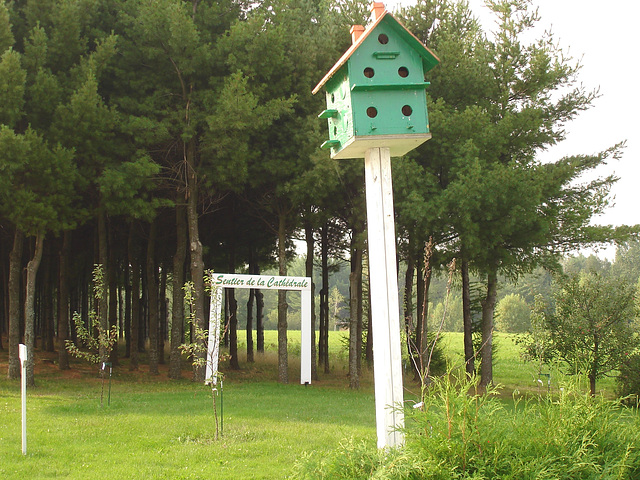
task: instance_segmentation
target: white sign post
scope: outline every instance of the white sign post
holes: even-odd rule
[[[210,307],[210,313],[208,339],[208,347],[206,369],[205,382],[211,382],[217,386],[217,379],[219,358],[220,322],[222,307],[222,298],[223,288],[214,288],[211,296]]]
[[[301,363],[300,384],[311,384],[311,278],[307,277],[274,276],[262,275],[230,274],[213,274],[212,280],[214,291],[211,301],[209,335],[206,372],[205,378],[209,381],[217,376],[219,351],[220,315],[222,308],[222,294],[223,288],[257,289],[272,290],[292,290],[301,292]]]
[[[21,415],[22,423],[22,454],[26,455],[27,451],[26,422],[26,391],[27,381],[26,377],[27,371],[27,367],[28,351],[26,345],[23,344],[19,344],[19,357],[21,364],[21,389],[22,417]]]
[[[404,442],[404,436],[398,429],[404,427],[403,402],[403,390],[397,273],[394,216],[390,148],[368,148],[365,158],[365,178],[368,228],[369,268],[373,339],[375,398],[378,448],[401,446]]]

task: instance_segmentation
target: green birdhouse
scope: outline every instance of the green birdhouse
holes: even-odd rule
[[[425,81],[425,73],[439,63],[438,58],[386,10],[383,3],[373,2],[371,22],[366,28],[356,25],[351,28],[352,45],[313,90],[314,95],[325,86],[327,107],[318,117],[328,119],[329,139],[321,147],[330,149],[332,158],[364,158],[367,148],[389,147],[391,156],[400,156],[415,148],[430,138],[425,89],[429,83]]]

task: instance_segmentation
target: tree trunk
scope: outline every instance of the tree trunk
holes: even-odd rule
[[[278,290],[278,361],[279,383],[288,384],[288,361],[287,338],[287,313],[286,290]],[[286,214],[281,212],[279,216],[278,239],[278,248],[279,276],[287,276],[286,245]]]
[[[80,287],[80,298],[81,308],[80,306],[82,324],[88,329],[92,329],[94,327],[91,323],[89,313],[91,298],[90,290],[91,290],[92,275],[91,268],[88,266],[84,268],[83,275],[84,278]],[[72,330],[72,335],[74,342],[77,342],[77,332],[74,327]]]
[[[128,240],[128,257],[131,270],[131,305],[130,354],[130,370],[137,370],[139,363],[139,350],[140,314],[140,277],[139,250],[137,245],[136,230],[136,226],[135,222],[131,222]]]
[[[367,298],[367,336],[365,346],[365,361],[370,368],[373,364],[373,332],[371,308],[371,297],[370,288],[367,288],[366,296]],[[366,272],[367,270],[367,278],[370,278],[368,265],[369,261],[367,256],[366,262],[367,260]]]
[[[165,265],[162,265],[161,272],[159,294],[159,321],[158,344],[158,363],[162,365],[166,364],[165,355],[165,340],[167,333],[167,300],[166,296],[167,278],[167,272],[168,270]]]
[[[264,295],[260,289],[255,289],[256,303],[256,349],[258,353],[264,354],[265,350],[264,345]]]
[[[473,344],[472,329],[471,301],[470,294],[469,265],[467,260],[463,259],[461,263],[462,291],[463,316],[464,346],[465,367],[468,376],[471,377],[475,374],[475,360]]]
[[[357,348],[359,353],[357,357],[357,371],[360,376],[362,372],[362,362],[363,340],[363,263],[364,250],[361,247],[359,258],[359,263],[357,267],[358,271],[357,296],[358,301],[357,310],[357,340],[358,344]]]
[[[246,333],[247,361],[249,363],[254,363],[254,356],[253,329],[253,310],[255,302],[255,289],[250,289],[247,302],[247,306],[246,325],[245,329]],[[255,263],[253,246],[251,245],[249,259],[249,274],[255,274]]]
[[[591,397],[595,397],[596,393],[596,376],[593,372],[588,375],[590,386],[590,395]]]
[[[128,258],[124,266],[124,286],[125,290],[124,301],[124,324],[123,329],[125,344],[125,357],[130,359],[131,351],[131,338],[130,331],[131,333],[132,315],[131,311],[132,305],[131,269]]]
[[[193,297],[195,324],[200,330],[205,330],[207,326],[207,321],[205,317],[204,300],[204,270],[203,247],[199,237],[198,197],[197,174],[195,170],[195,144],[193,138],[185,146],[185,161],[188,169],[187,178],[187,217],[189,237],[190,265],[190,271],[193,284]],[[201,364],[193,364],[193,381],[204,382],[205,378],[205,367]],[[206,362],[206,339],[197,340],[201,351],[198,355],[201,362]]]
[[[234,370],[239,370],[240,368],[238,354],[237,329],[237,302],[235,298],[235,289],[228,289],[229,315],[229,344],[230,364],[230,368]]]
[[[119,342],[123,342],[125,335],[125,316],[126,318],[125,310],[127,305],[126,300],[126,285],[118,281],[117,291],[118,305],[118,338]],[[123,276],[128,274],[128,270],[126,267],[127,262],[123,260]]]
[[[28,356],[26,364],[26,370],[27,386],[35,386],[34,376],[35,356],[34,347],[35,349],[35,291],[37,274],[42,257],[44,240],[45,233],[39,233],[36,235],[35,248],[33,256],[27,265],[26,273],[25,306],[25,344],[27,348]]]
[[[149,313],[148,292],[146,268],[146,259],[140,264],[140,293],[141,297],[140,306],[140,318],[138,334],[138,347],[140,352],[147,352],[146,344],[149,332],[148,327]],[[146,246],[145,248],[145,256],[146,254]]]
[[[246,324],[245,328],[246,336],[246,359],[247,363],[255,363],[254,354],[253,329],[253,312],[255,301],[255,289],[250,289],[246,306]]]
[[[593,335],[593,340],[594,350],[593,348],[594,359],[592,363],[591,370],[588,375],[590,386],[590,393],[591,397],[595,397],[596,393],[596,382],[598,369],[599,355],[599,341],[598,336],[595,332]]]
[[[487,293],[482,303],[482,336],[481,359],[481,375],[480,386],[482,391],[486,391],[486,388],[493,383],[492,357],[493,321],[497,292],[497,269],[492,269],[487,276]]]
[[[8,288],[9,294],[9,354],[8,379],[19,379],[21,374],[19,355],[20,333],[20,315],[21,267],[24,241],[24,234],[20,229],[16,228],[14,235],[13,246],[10,254],[9,267],[9,284]]]
[[[229,330],[228,326],[229,318],[229,310],[230,312],[229,303],[229,295],[230,289],[224,289],[224,304],[223,325],[224,325],[222,337],[222,344],[225,348],[229,348]]]
[[[146,262],[147,294],[149,318],[149,373],[152,375],[158,375],[158,325],[159,321],[158,314],[158,296],[157,273],[155,258],[156,222],[152,221],[150,227],[147,249]]]
[[[171,341],[169,374],[170,378],[175,379],[181,378],[181,353],[179,348],[183,341],[184,311],[184,296],[183,287],[185,282],[184,275],[184,265],[186,257],[187,239],[187,228],[185,207],[178,205],[176,208],[176,228],[177,236],[176,251],[173,258],[172,293],[173,304],[172,313]]]
[[[324,366],[324,373],[327,374],[330,372],[328,350],[329,314],[329,281],[328,258],[328,226],[326,222],[322,227],[321,232],[321,263],[322,289],[320,293],[320,329],[319,333],[320,337],[319,360]]]
[[[413,343],[416,339],[414,334],[416,326],[413,319],[413,286],[415,266],[415,260],[411,246],[411,238],[410,241],[406,262],[406,267],[404,287],[404,294],[403,303],[405,327],[405,333],[406,337],[408,354],[410,358],[414,358],[414,350]]]
[[[108,265],[107,223],[105,211],[98,211],[98,247],[99,263],[103,270],[104,277],[104,281],[108,281],[107,269]],[[99,293],[98,304],[98,312],[99,325],[103,332],[107,332],[109,328],[108,307],[108,294],[107,285],[103,285]],[[99,345],[99,355],[101,363],[108,361],[108,353],[104,344]]]
[[[109,328],[117,327],[118,319],[118,291],[117,278],[118,262],[115,253],[115,248],[109,248],[109,261],[106,267],[109,294],[108,299],[109,304],[108,311],[108,320]],[[109,354],[109,360],[113,366],[118,366],[118,344],[116,340]],[[115,241],[114,228],[109,228],[109,237],[111,241],[111,246],[115,245]]]
[[[307,277],[311,278],[311,329],[311,377],[313,381],[318,381],[317,362],[316,337],[315,333],[316,327],[315,300],[315,285],[313,279],[314,240],[312,225],[308,221],[305,226],[306,251],[305,274]]]
[[[422,261],[417,262],[419,271],[418,280],[418,292],[419,292],[417,305],[420,313],[417,317],[416,334],[416,347],[418,351],[417,360],[420,378],[429,374],[430,365],[428,365],[429,360],[428,343],[428,295],[432,273],[431,264],[431,258],[429,257]]]
[[[42,350],[50,353],[54,353],[55,321],[52,278],[52,273],[53,267],[51,257],[52,242],[48,242],[44,248],[47,249],[47,253],[43,253],[43,258],[39,268],[41,281],[40,280],[38,289],[39,303],[41,338]]]
[[[229,340],[230,368],[236,371],[240,369],[238,353],[238,346],[237,329],[238,325],[237,310],[237,302],[235,296],[235,289],[228,289],[229,311]],[[235,227],[235,203],[230,210],[230,222],[231,226],[230,233],[231,237],[228,261],[229,259],[228,269],[230,273],[235,273],[235,247],[236,242]]]
[[[8,317],[9,319],[8,310],[8,279],[7,264],[3,261],[1,264],[1,271],[0,273],[1,277],[2,290],[0,296],[0,310],[1,314],[0,327],[0,351],[4,350],[4,345],[2,339],[4,333],[8,333]],[[3,243],[0,238],[0,258],[5,258],[8,256],[5,251]]]
[[[359,329],[359,319],[361,321],[361,317],[359,318],[359,305],[360,301],[359,294],[359,285],[361,280],[362,270],[362,250],[357,246],[358,239],[355,230],[352,237],[353,248],[352,249],[350,281],[350,297],[349,348],[349,367],[350,389],[359,389],[360,384],[359,367],[359,359],[361,355],[361,326]]]
[[[63,235],[62,245],[59,254],[58,291],[58,333],[57,337],[58,341],[58,366],[60,370],[66,370],[70,368],[69,363],[69,355],[66,349],[66,342],[69,338],[69,323],[70,319],[69,308],[68,261],[71,245],[71,237],[72,233],[66,230]]]

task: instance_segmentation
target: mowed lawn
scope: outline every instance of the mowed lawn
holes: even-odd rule
[[[222,395],[217,402],[218,412],[222,410],[223,435],[217,442],[210,388],[191,382],[187,367],[182,381],[166,380],[165,369],[159,377],[150,377],[143,366],[138,374],[129,374],[126,362],[113,373],[110,405],[107,405],[108,383],[104,383],[104,406],[100,406],[101,382],[87,365],[75,363],[72,372],[61,373],[49,362],[40,362],[36,379],[38,386],[28,390],[27,413],[27,456],[21,454],[21,411],[19,382],[6,380],[7,351],[0,354],[0,478],[25,480],[51,478],[92,479],[276,479],[290,477],[297,459],[306,454],[322,455],[335,449],[341,441],[352,438],[365,439],[375,445],[375,422],[374,399],[370,381],[365,382],[361,391],[349,391],[347,377],[341,367],[336,366],[333,373],[321,376],[321,380],[309,386],[299,385],[299,360],[291,354],[290,385],[277,384],[277,368],[273,354],[268,351],[264,358],[257,357],[257,364],[227,376]],[[295,345],[296,332],[292,332],[292,341]]]
[[[39,356],[35,388],[29,389],[27,410],[28,434],[27,456],[21,455],[20,382],[6,380],[7,352],[0,352],[0,446],[0,478],[21,480],[50,478],[93,479],[105,478],[150,479],[275,479],[291,477],[296,461],[304,455],[322,456],[336,449],[343,442],[353,439],[376,445],[375,412],[371,369],[364,369],[360,391],[349,391],[343,334],[331,331],[330,345],[331,373],[320,372],[320,380],[309,386],[299,385],[299,332],[290,332],[290,384],[282,385],[277,382],[275,332],[267,332],[265,343],[268,353],[256,357],[256,364],[247,365],[241,344],[241,372],[227,372],[222,397],[218,397],[217,406],[223,422],[223,436],[216,441],[211,392],[208,387],[191,382],[189,367],[185,367],[182,381],[169,381],[166,377],[166,365],[156,377],[148,375],[144,364],[137,373],[129,373],[126,359],[113,373],[110,405],[106,403],[108,383],[104,384],[104,406],[100,405],[102,383],[97,377],[97,369],[76,361],[71,371],[59,372],[54,364]],[[497,350],[494,373],[496,383],[505,384],[504,397],[510,399],[513,392],[539,394],[547,391],[546,378],[541,385],[536,367],[521,360],[512,336],[496,335]],[[443,340],[452,364],[461,363],[462,334],[445,334]],[[410,402],[419,388],[408,373],[405,383],[405,399]],[[558,372],[551,372],[551,390],[557,392],[562,380]],[[597,384],[609,396],[613,395],[613,382],[609,380]]]

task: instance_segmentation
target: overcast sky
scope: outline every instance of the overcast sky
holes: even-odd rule
[[[612,191],[615,205],[597,219],[600,224],[627,225],[640,224],[640,93],[640,67],[637,60],[637,49],[640,44],[640,3],[636,0],[610,0],[606,2],[591,0],[533,0],[533,5],[539,8],[541,30],[551,29],[562,48],[566,49],[573,57],[582,61],[581,82],[590,89],[600,89],[600,97],[594,103],[594,107],[583,113],[567,126],[568,135],[566,140],[544,155],[555,157],[577,154],[587,154],[599,152],[623,140],[627,142],[621,159],[598,171],[600,175],[616,174],[620,179]],[[485,31],[491,31],[494,26],[483,0],[469,0],[470,7],[482,21]],[[387,0],[387,6],[392,9],[398,4],[411,5],[415,0]]]

